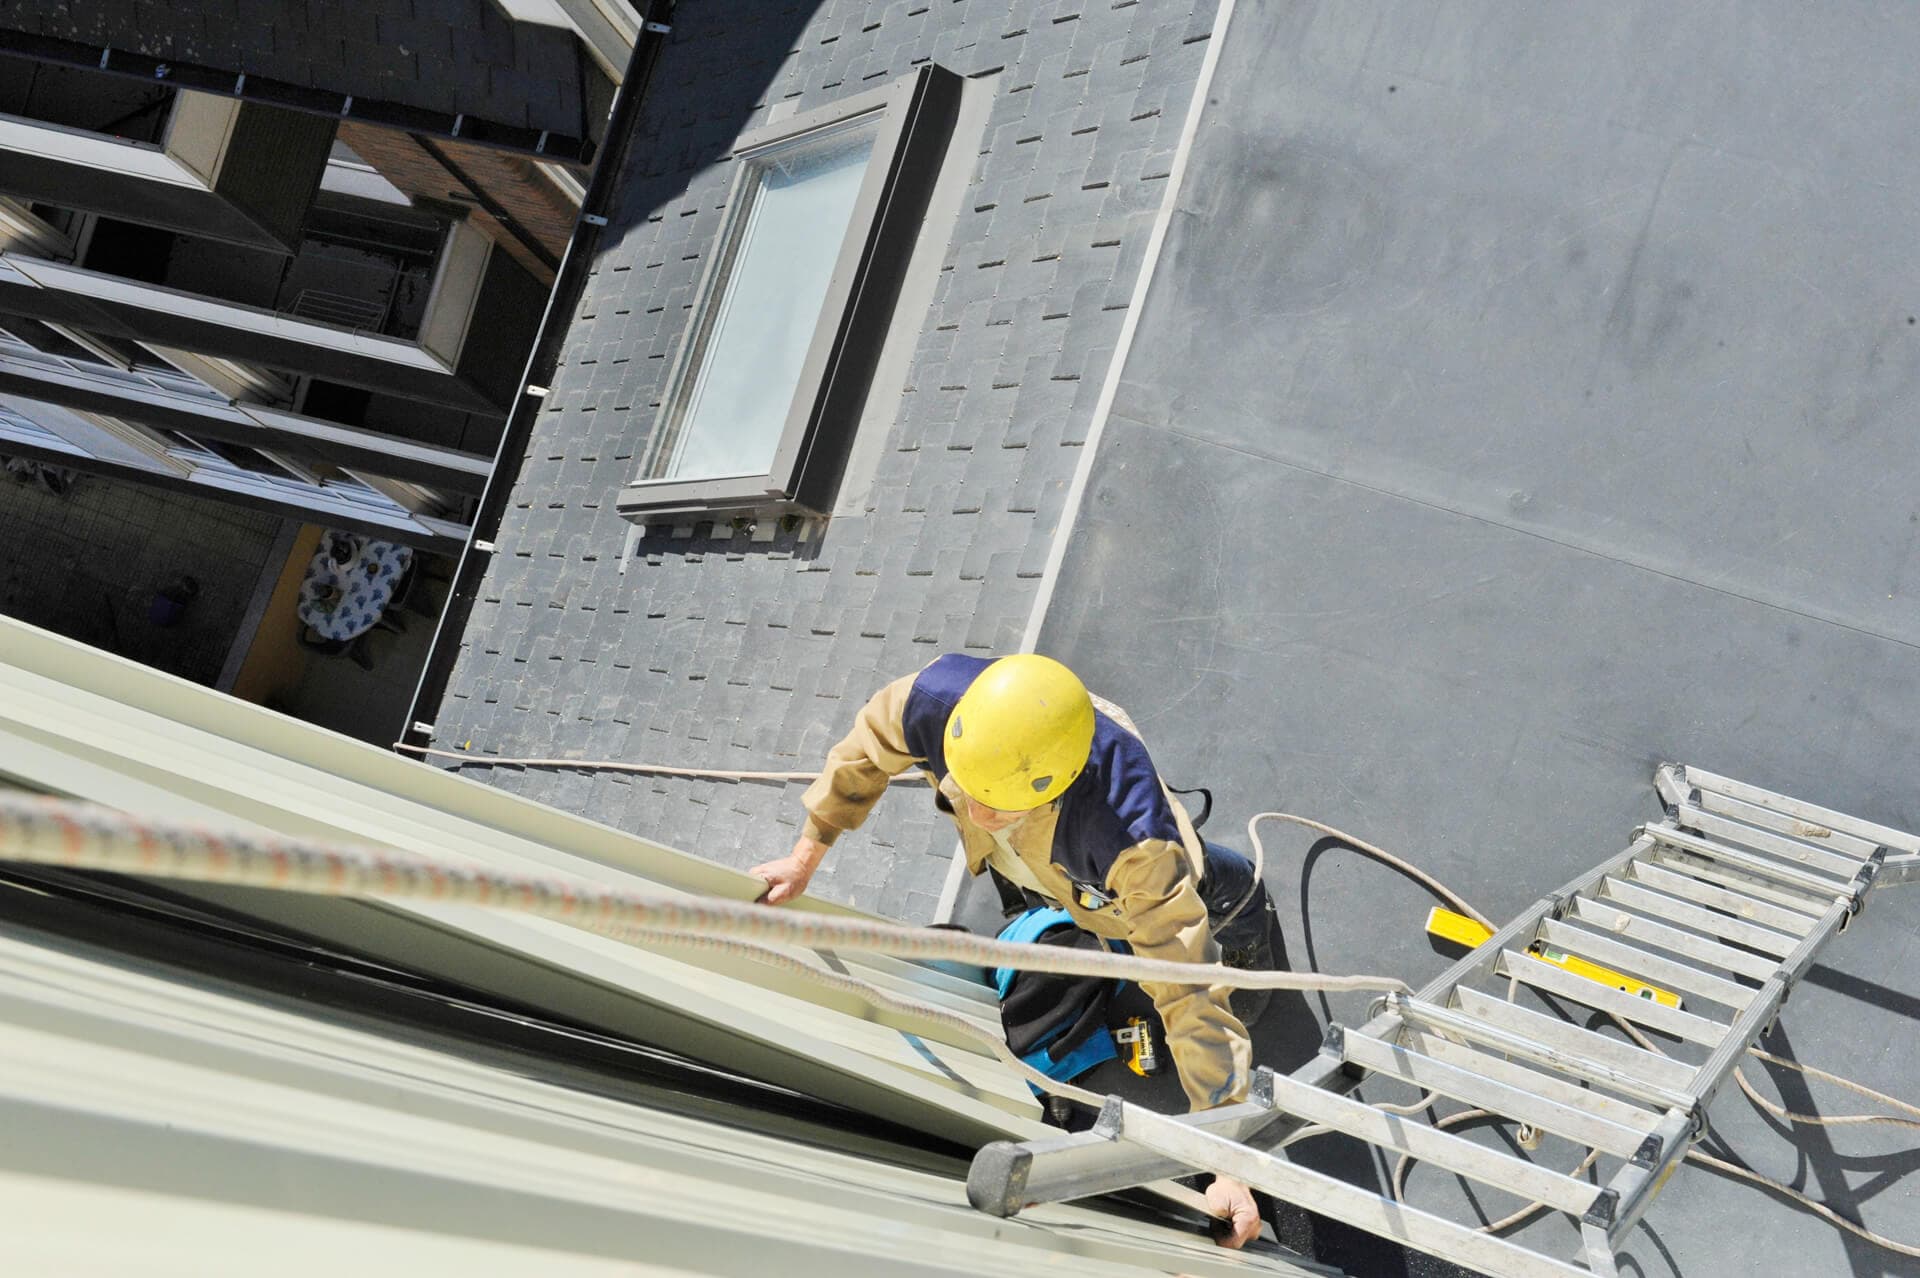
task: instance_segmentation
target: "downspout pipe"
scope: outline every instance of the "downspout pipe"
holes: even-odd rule
[[[530,389],[550,384],[566,334],[606,229],[614,185],[630,149],[635,123],[671,31],[673,0],[658,0],[647,7],[620,87],[612,105],[603,146],[591,176],[502,436],[421,675],[396,742],[417,746],[431,745],[433,730],[482,581],[542,403],[541,394]]]

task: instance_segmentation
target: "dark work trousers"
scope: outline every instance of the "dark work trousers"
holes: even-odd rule
[[[1255,867],[1249,858],[1220,844],[1205,842],[1205,871],[1199,886],[1199,892],[1207,908],[1214,937],[1225,955],[1254,952],[1268,939],[1267,917],[1271,908],[1266,885],[1255,880]],[[1252,966],[1266,967],[1272,964],[1271,955],[1261,955],[1262,961]],[[1226,916],[1237,908],[1241,907],[1230,920]]]

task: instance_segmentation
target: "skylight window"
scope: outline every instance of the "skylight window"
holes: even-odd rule
[[[735,146],[736,173],[721,226],[636,477],[619,496],[621,513],[639,520],[696,512],[825,512],[830,506],[958,109],[960,78],[930,66],[886,89],[862,94],[744,135]]]
[[[652,475],[663,478],[698,479],[764,472],[772,465],[871,156],[879,120],[869,116],[775,146],[746,161],[745,204],[725,283],[691,363],[691,385],[682,408],[657,442]]]

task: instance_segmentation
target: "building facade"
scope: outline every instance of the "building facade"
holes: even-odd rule
[[[1020,647],[1174,168],[1213,28],[1211,0],[1146,3],[890,4],[851,0],[763,7],[745,24],[728,4],[682,0],[608,188],[585,279],[558,299],[532,373],[543,393],[522,401],[511,429],[525,432],[495,509],[484,512],[413,716],[410,742],[497,756],[627,760],[736,769],[813,768],[873,690],[944,651],[1001,652]],[[498,768],[489,780],[742,867],[782,852],[797,831],[799,788]],[[949,874],[950,833],[930,804],[890,803],[816,882],[816,891],[900,917],[931,918]]]
[[[623,4],[494,5],[486,0],[442,0],[433,4],[96,6],[17,4],[0,17],[0,452],[235,502],[444,551],[464,541],[637,30],[639,17]]]

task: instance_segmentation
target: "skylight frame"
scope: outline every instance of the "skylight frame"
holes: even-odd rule
[[[737,163],[724,221],[702,273],[690,316],[641,452],[641,472],[620,491],[616,506],[625,517],[641,523],[702,514],[825,514],[830,510],[934,184],[939,175],[960,103],[961,77],[930,64],[882,89],[860,93],[751,131],[738,139],[732,153]],[[647,473],[683,424],[752,210],[757,159],[870,117],[875,133],[867,165],[770,466],[755,474],[693,478],[649,478]]]

